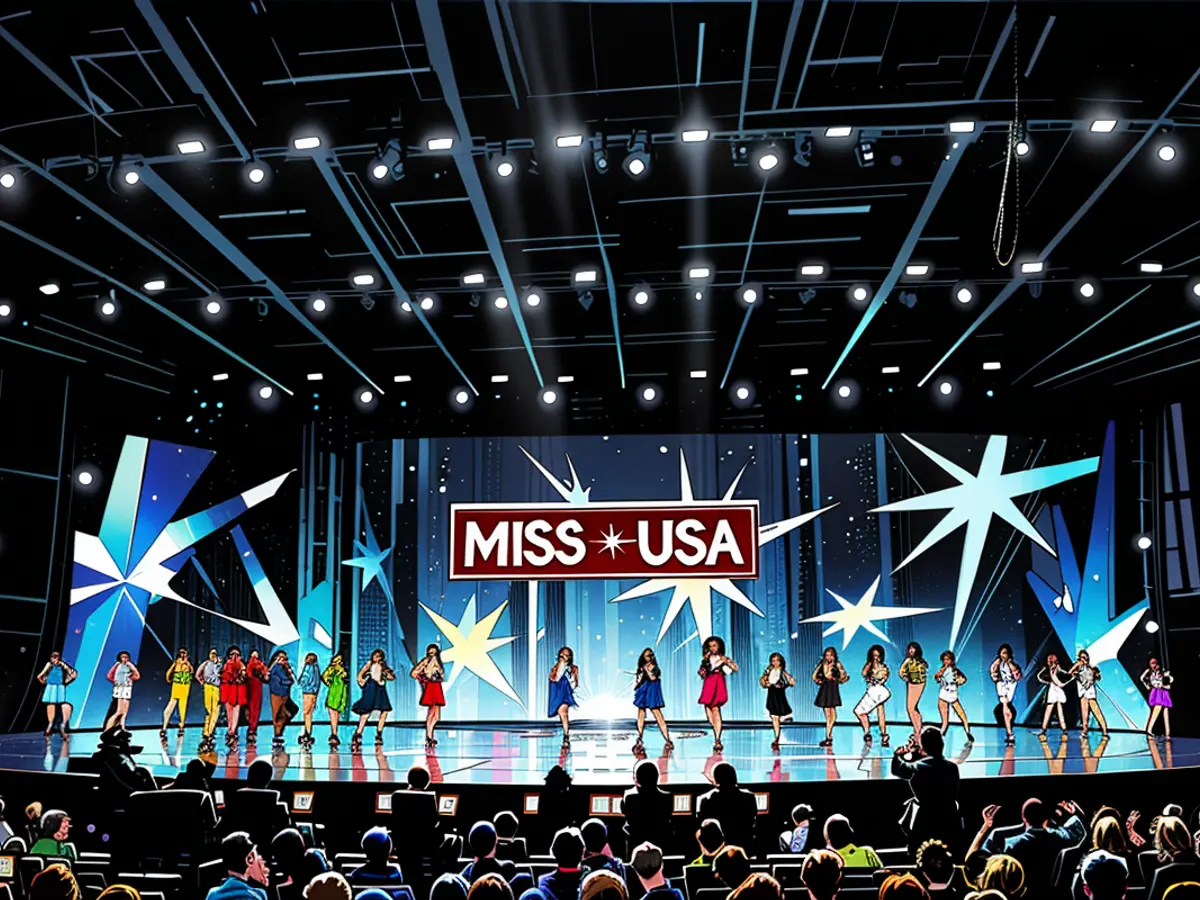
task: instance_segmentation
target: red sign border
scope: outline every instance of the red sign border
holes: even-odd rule
[[[757,542],[760,526],[760,504],[758,500],[740,500],[727,502],[634,501],[578,504],[516,503],[450,503],[450,521],[448,581],[470,581],[485,582],[508,581],[583,581],[649,579],[656,577],[645,573],[589,575],[573,578],[526,579],[502,575],[492,577],[456,574],[454,570],[455,552],[456,516],[459,511],[480,510],[498,511],[513,510],[543,510],[559,512],[572,510],[589,511],[650,509],[655,510],[722,510],[751,508],[755,543],[752,556],[753,568],[751,576],[741,572],[724,573],[720,572],[706,573],[697,578],[704,580],[727,578],[741,580],[755,580],[759,578],[760,549]],[[685,576],[661,576],[666,580],[682,580]]]

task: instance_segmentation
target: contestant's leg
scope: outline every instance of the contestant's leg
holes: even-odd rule
[[[774,735],[774,742],[777,747],[781,736],[781,721],[779,716],[774,715],[770,715],[770,718]]]
[[[924,684],[908,684],[906,694],[908,715],[913,726],[915,734],[919,735],[923,726],[923,720],[919,708],[919,701],[923,693],[924,688]]]
[[[169,723],[170,717],[177,704],[177,700],[173,697],[168,700],[163,712],[163,718],[161,730],[161,736],[165,737],[165,733]]]
[[[434,744],[438,743],[434,737],[434,733],[436,726],[440,720],[442,707],[439,706],[435,706],[431,708],[432,710],[432,722],[430,725],[430,737]]]
[[[1108,729],[1106,720],[1101,710],[1097,700],[1093,700],[1088,701],[1090,707],[1096,721],[1100,726],[1102,733],[1102,737],[1106,737]]]
[[[1089,719],[1089,701],[1084,698],[1080,698],[1080,721],[1081,735],[1086,735],[1088,731]]]
[[[227,735],[236,738],[237,733],[240,707],[235,704],[226,702],[225,706],[227,718]]]
[[[436,720],[435,716],[437,708],[436,706],[426,706],[425,729],[425,735],[427,744],[432,742],[434,727]]]
[[[645,726],[646,709],[639,707],[636,713],[637,741],[638,745],[642,743]]]
[[[65,702],[60,705],[62,716],[62,723],[61,730],[65,737],[68,732],[71,719],[73,712],[73,703]]]
[[[879,727],[882,737],[884,746],[889,745],[889,737],[887,729],[887,723],[883,702],[876,707]]]
[[[1013,731],[1014,712],[1009,700],[1001,700],[1001,706],[1006,735],[1011,736]]]
[[[720,707],[713,707],[712,716],[712,720],[714,729],[715,745],[721,745],[721,737],[723,729],[723,721]]]
[[[50,735],[56,718],[58,706],[57,704],[46,704],[47,724],[45,731],[45,735]]]
[[[1169,712],[1169,708],[1165,707],[1162,707],[1162,714],[1164,726],[1164,735],[1167,740],[1171,740]]]
[[[304,693],[302,696],[302,709],[305,734],[311,738],[312,733],[315,704],[317,699],[317,694]]]
[[[1057,716],[1061,731],[1065,734],[1067,730],[1065,719],[1065,714],[1064,705],[1060,702],[1055,704]]]
[[[973,738],[965,711],[960,701],[956,700],[953,705],[954,710],[960,721],[966,733],[969,742],[973,742]]]
[[[1053,710],[1053,706],[1047,702],[1045,708],[1042,725],[1041,734],[1045,735],[1048,729]]]
[[[1148,735],[1153,734],[1154,728],[1161,711],[1161,707],[1153,706],[1151,709],[1145,730]]]
[[[668,727],[664,716],[660,708],[654,708],[652,712],[665,741],[667,745],[671,745]]]
[[[376,739],[377,743],[381,743],[383,738],[384,730],[386,723],[388,712],[385,710],[380,712],[377,722],[377,732]]]
[[[331,741],[338,742],[337,734],[339,726],[340,715],[340,711],[335,709],[329,709],[330,725],[330,737]]]
[[[129,709],[130,701],[127,699],[118,700],[117,714],[119,717],[120,724],[122,729],[126,729],[127,715]]]
[[[359,720],[357,725],[353,734],[353,738],[360,738],[365,728],[365,726],[369,717],[369,713],[361,713],[359,716]]]
[[[271,694],[272,718],[274,733],[277,738],[282,737],[284,730],[283,711],[286,699],[285,697],[279,695]]]
[[[864,737],[870,737],[870,721],[868,715],[859,713],[855,713],[864,731]]]
[[[949,704],[945,701],[939,698],[938,703],[938,708],[941,720],[940,729],[944,735],[948,729],[949,723]]]
[[[559,718],[562,726],[564,743],[569,740],[569,706],[565,703],[559,706],[557,712]]]

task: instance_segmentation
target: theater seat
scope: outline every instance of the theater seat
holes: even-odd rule
[[[138,836],[124,848],[131,860],[143,866],[148,860],[160,860],[165,868],[170,868],[182,860],[206,857],[213,844],[217,820],[211,797],[207,792],[194,790],[134,792],[126,801],[125,833]],[[162,823],[153,827],[146,827],[146,823]]]
[[[382,890],[387,893],[395,900],[415,900],[413,889],[407,885],[400,885],[396,886],[376,884],[355,884],[351,883],[351,889],[356,896],[362,891],[370,889]]]

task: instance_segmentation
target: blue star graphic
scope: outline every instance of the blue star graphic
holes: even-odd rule
[[[391,559],[394,545],[381,550],[379,546],[370,523],[370,518],[363,498],[362,503],[362,518],[365,535],[365,541],[354,540],[355,551],[358,555],[351,559],[343,561],[343,565],[359,568],[362,572],[361,595],[373,581],[378,580],[389,602],[393,600],[391,573]]]

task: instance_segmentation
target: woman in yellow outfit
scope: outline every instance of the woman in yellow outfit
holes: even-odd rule
[[[186,711],[193,674],[193,667],[188,658],[188,650],[180,647],[175,658],[166,673],[166,680],[171,686],[170,698],[163,712],[163,722],[159,734],[160,739],[166,740],[166,731],[172,713],[178,704],[179,722],[179,734],[182,735],[185,727]]]
[[[195,674],[196,680],[202,684],[206,714],[201,741],[200,752],[211,751],[215,745],[213,736],[218,723],[220,711],[220,692],[222,661],[217,649],[213,648],[209,652],[208,659],[201,663]]]

